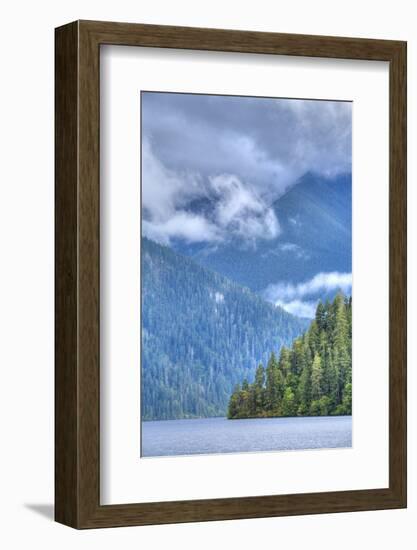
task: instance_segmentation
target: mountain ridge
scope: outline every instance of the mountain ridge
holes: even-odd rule
[[[176,252],[142,236],[141,288],[142,295],[142,418],[146,420],[214,416],[225,416],[228,400],[234,385],[244,377],[252,379],[258,362],[266,360],[271,350],[279,351],[282,345],[287,345],[307,327],[308,322],[290,314],[278,306],[272,305],[250,290]]]
[[[201,265],[222,274],[255,292],[262,292],[269,285],[284,281],[290,281],[294,284],[308,280],[320,272],[351,272],[352,267],[351,222],[351,173],[345,174],[332,178],[325,178],[308,172],[293,186],[271,205],[279,221],[281,232],[276,239],[268,240],[258,240],[256,246],[238,247],[235,243],[205,244],[189,244],[178,240],[172,243],[174,250],[192,258]],[[200,206],[201,212],[208,208],[203,202]],[[323,294],[322,299],[329,297]]]

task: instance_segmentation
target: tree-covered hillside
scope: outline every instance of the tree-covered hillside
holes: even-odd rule
[[[250,385],[247,380],[235,388],[229,402],[228,415],[229,419],[242,418],[278,416],[309,416],[350,415],[352,410],[352,300],[339,293],[332,302],[318,303],[315,318],[304,335],[295,339],[291,348],[282,347],[279,358],[272,352],[265,369],[261,363],[257,368],[254,382]]]
[[[141,392],[143,419],[167,419],[218,416],[225,416],[230,395],[235,385],[244,378],[252,380],[259,361],[266,362],[271,349],[278,353],[283,345],[288,345],[307,328],[307,321],[295,317],[263,300],[258,296],[218,274],[200,266],[188,258],[143,237],[142,244],[142,372]]]

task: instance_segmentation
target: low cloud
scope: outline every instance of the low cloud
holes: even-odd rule
[[[204,242],[213,242],[221,240],[221,236],[215,225],[211,224],[202,216],[195,215],[184,211],[179,211],[163,222],[153,223],[144,219],[142,226],[144,235],[154,240],[163,244],[169,244],[171,239],[176,238],[182,239],[189,243]]]
[[[352,273],[328,272],[317,273],[312,279],[301,283],[295,284],[285,282],[269,285],[262,293],[265,299],[273,303],[282,307],[291,313],[310,318],[314,317],[315,308],[318,300],[318,294],[324,294],[340,290],[346,293],[350,293],[352,286]]]
[[[142,206],[146,215],[150,216],[157,223],[166,221],[175,214],[177,210],[182,208],[195,198],[200,197],[204,191],[201,177],[197,174],[187,170],[179,171],[175,171],[167,168],[155,154],[148,139],[144,139],[142,145]]]
[[[300,317],[312,319],[315,315],[316,306],[316,302],[311,302],[307,301],[305,302],[298,300],[294,300],[287,303],[278,303],[275,305],[279,305],[284,308],[287,312]]]
[[[330,291],[339,289],[346,292],[352,287],[352,273],[327,272],[329,273],[319,273],[306,282],[295,284],[285,282],[269,285],[265,290],[263,294],[270,301],[283,300],[287,301],[302,298],[309,295],[315,294],[321,291]]]
[[[268,207],[308,171],[328,177],[351,171],[351,103],[347,102],[277,99],[168,93],[143,92],[142,97],[142,186],[145,229],[163,239],[179,238],[210,243],[233,237],[255,246],[258,239],[273,239],[281,232],[274,211]],[[200,204],[202,199],[211,201],[211,211],[201,211]],[[180,232],[178,225],[181,220],[185,222],[185,229]],[[192,226],[197,226],[196,236],[191,235]]]
[[[307,260],[310,258],[310,254],[306,250],[300,246],[294,243],[288,242],[283,242],[274,247],[269,249],[261,255],[265,258],[270,255],[276,256],[282,260],[283,258],[286,262],[291,257],[295,258],[299,260]]]
[[[308,259],[310,256],[302,247],[294,243],[288,242],[284,242],[279,245],[279,250],[284,253],[293,254],[296,258],[301,259]]]
[[[256,194],[252,188],[246,185],[236,175],[222,175],[210,178],[210,184],[217,196],[217,200],[214,214],[214,218],[218,226],[229,233],[241,237],[245,240],[262,239],[272,239],[277,237],[280,232],[280,227],[277,219],[274,210],[266,205],[262,199]]]
[[[234,238],[255,244],[258,239],[274,239],[280,234],[280,225],[273,209],[266,205],[263,199],[257,195],[253,187],[242,181],[236,175],[226,174],[210,177],[206,180],[190,172],[176,172],[165,167],[159,159],[155,156],[149,143],[145,141],[143,149],[143,192],[142,196],[143,216],[142,228],[145,235],[167,245],[171,239],[179,238],[189,242],[219,243]],[[191,201],[206,201],[206,208],[201,212],[188,208]]]

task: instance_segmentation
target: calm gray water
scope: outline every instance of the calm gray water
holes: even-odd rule
[[[223,418],[213,418],[182,420],[150,421],[142,422],[142,453],[143,457],[243,452],[352,447],[352,416],[341,416],[336,417],[277,418],[230,420]]]

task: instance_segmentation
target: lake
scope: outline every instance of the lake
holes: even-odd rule
[[[205,454],[291,450],[330,448],[344,448],[352,446],[352,416],[333,416],[331,417],[302,417],[229,420],[225,418],[214,418],[156,421],[147,421],[142,423],[142,457]]]

